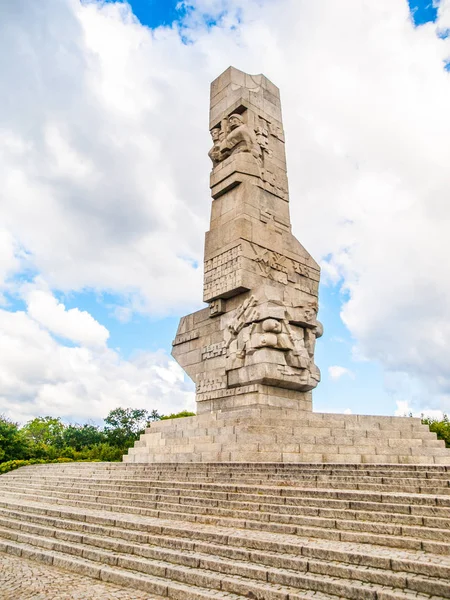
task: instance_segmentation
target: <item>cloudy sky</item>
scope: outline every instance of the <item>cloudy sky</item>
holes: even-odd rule
[[[144,407],[166,413],[194,407],[193,385],[169,356],[179,317],[201,307],[203,240],[210,212],[208,107],[210,82],[231,64],[249,73],[263,73],[281,88],[286,134],[293,232],[322,265],[320,318],[326,330],[316,349],[323,380],[314,395],[315,410],[376,414],[450,412],[450,0],[432,5],[429,0],[266,0],[134,0],[130,3],[89,0],[1,0],[0,13],[0,412],[21,422],[38,415],[62,416],[67,421],[99,420],[117,406]]]

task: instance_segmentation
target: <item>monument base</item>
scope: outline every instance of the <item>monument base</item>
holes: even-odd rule
[[[417,418],[315,413],[268,406],[248,407],[204,413],[199,416],[154,422],[122,459],[128,463],[252,462],[259,463],[279,462],[284,463],[357,463],[432,464],[450,464],[450,450]]]
[[[254,407],[285,409],[297,412],[312,412],[312,392],[303,392],[266,385],[253,384],[246,386],[223,390],[219,390],[197,397],[197,414],[200,415],[218,411],[226,411]]]

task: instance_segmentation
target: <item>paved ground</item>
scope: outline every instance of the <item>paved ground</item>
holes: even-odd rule
[[[0,600],[7,600],[155,600],[159,599],[155,596],[151,596],[146,593],[100,582],[87,577],[67,572],[52,566],[47,566],[21,558],[0,553]]]

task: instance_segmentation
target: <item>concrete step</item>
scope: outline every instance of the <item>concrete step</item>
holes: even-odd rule
[[[123,510],[133,514],[152,517],[186,521],[205,524],[222,525],[227,527],[298,535],[337,541],[348,541],[377,544],[400,548],[419,549],[433,548],[435,544],[439,544],[441,553],[446,554],[450,553],[450,547],[448,530],[444,530],[424,527],[390,525],[381,523],[368,523],[342,519],[336,520],[331,519],[305,518],[297,517],[296,522],[282,523],[279,518],[275,521],[270,521],[270,517],[266,520],[257,520],[251,512],[248,516],[253,518],[229,517],[191,512],[184,512],[176,510],[154,510],[115,504],[109,504],[58,498],[50,496],[41,496],[43,502],[52,502],[59,505],[90,509],[97,509],[113,511]],[[10,499],[27,501],[27,494],[8,494]]]
[[[402,472],[411,474],[424,472],[434,474],[449,472],[449,465],[431,465],[409,464],[400,465],[389,463],[370,465],[342,463],[325,464],[315,463],[290,464],[286,463],[247,463],[242,461],[235,463],[188,463],[132,464],[128,465],[124,463],[72,463],[32,465],[22,469],[31,470],[41,465],[43,471],[57,471],[61,473],[77,472],[94,473],[106,472],[110,474],[121,472],[129,475],[139,473],[151,472],[155,474],[179,472],[184,474],[191,473],[200,473],[204,476],[208,474],[231,473],[237,474],[246,472],[257,473],[312,473],[338,474],[347,473],[383,473],[387,476],[393,473]],[[91,466],[98,465],[98,471]],[[204,470],[200,467],[204,465]],[[56,467],[61,467],[61,471]]]
[[[260,600],[284,600],[345,598],[375,600],[450,598],[450,468],[378,464],[372,466],[248,464],[226,465],[149,465],[59,464],[28,467],[0,476],[0,550],[61,566],[162,597],[179,598],[252,598]]]
[[[324,515],[330,511],[335,511],[334,517],[344,514],[349,511],[356,519],[359,512],[378,512],[384,515],[397,514],[412,514],[412,505],[401,503],[395,504],[395,497],[388,496],[390,503],[386,502],[387,497],[383,495],[383,501],[365,502],[320,498],[309,493],[306,489],[301,497],[293,496],[276,496],[266,492],[252,493],[232,493],[199,489],[168,488],[163,487],[133,490],[129,487],[116,489],[112,486],[94,483],[85,486],[60,484],[56,487],[53,483],[32,484],[16,483],[0,486],[2,490],[16,492],[22,491],[26,493],[52,492],[68,494],[72,496],[81,494],[96,497],[98,502],[113,499],[145,503],[151,508],[157,503],[164,503],[227,508],[239,510],[250,509],[260,511],[272,509],[276,509],[282,514],[303,512],[309,510],[324,511]],[[437,516],[450,518],[450,508],[419,506],[414,506],[415,517],[421,515],[430,517]],[[366,518],[365,514],[361,517]]]
[[[335,487],[327,486],[326,481],[322,481],[319,486],[314,482],[300,482],[285,480],[279,482],[275,481],[251,482],[240,482],[235,484],[230,481],[214,483],[210,480],[204,482],[184,481],[180,477],[173,480],[132,479],[128,478],[111,480],[107,478],[98,478],[95,482],[88,478],[50,477],[39,477],[30,481],[30,477],[11,477],[3,476],[0,480],[0,488],[7,489],[16,486],[40,488],[39,486],[59,487],[61,485],[74,489],[95,489],[98,485],[104,490],[155,493],[178,493],[183,490],[202,494],[206,492],[236,494],[252,494],[276,496],[288,498],[295,498],[314,497],[360,501],[417,504],[443,506],[450,506],[448,482],[443,482],[441,487],[432,485],[432,495],[429,486],[415,488],[415,492],[411,491],[410,486],[406,486],[406,490],[401,485],[399,490],[392,490],[381,485],[375,491],[371,487],[367,489],[368,484],[350,484],[343,482]]]
[[[434,505],[430,506],[400,503],[395,503],[395,498],[387,498],[393,502],[386,502],[386,497],[381,501],[345,500],[322,498],[307,492],[301,497],[277,496],[266,493],[232,493],[197,489],[151,488],[147,491],[132,492],[127,488],[114,489],[100,484],[91,483],[87,489],[94,495],[98,504],[111,498],[124,500],[136,506],[155,508],[157,501],[175,504],[187,504],[193,506],[220,506],[238,510],[246,509],[261,512],[277,512],[281,514],[298,514],[323,517],[338,518],[342,517],[370,521],[395,522],[446,528],[450,517],[450,502],[444,507]],[[51,485],[41,486],[31,483],[25,488],[4,485],[4,491],[18,492],[21,488],[33,495],[45,490],[50,491],[56,489]],[[85,488],[58,485],[57,492],[68,492],[73,497]]]
[[[6,508],[2,509],[8,518],[18,514],[22,520],[62,526],[67,529],[76,530],[81,522],[83,530],[94,533],[104,532],[108,527],[114,527],[115,535],[123,534],[124,539],[133,539],[147,543],[152,536],[162,537],[167,536],[183,539],[183,544],[188,540],[196,539],[213,543],[225,543],[231,546],[244,546],[254,549],[276,549],[277,551],[301,553],[313,556],[310,552],[311,547],[326,548],[326,557],[335,560],[343,557],[342,552],[345,552],[348,560],[355,556],[359,565],[388,567],[393,556],[397,559],[401,557],[415,561],[419,555],[419,561],[424,561],[424,569],[435,559],[431,553],[426,555],[421,551],[401,550],[397,549],[386,554],[386,548],[379,546],[354,543],[350,544],[307,539],[296,536],[279,534],[275,537],[269,533],[252,530],[232,530],[221,527],[170,520],[97,510],[86,510],[75,507],[55,507],[54,505],[35,502],[21,503],[13,500],[9,502],[2,502]],[[441,553],[437,560],[440,569],[445,563],[450,566],[450,559]],[[375,562],[366,562],[361,559],[361,553],[365,556],[369,553],[376,556]],[[443,545],[436,543],[432,547],[438,555]],[[300,552],[297,545],[305,542],[309,545],[306,553],[304,546]],[[329,548],[334,548],[332,554]]]
[[[233,477],[233,482],[250,483],[258,485],[277,484],[285,485],[289,484],[296,487],[313,486],[340,489],[348,488],[366,490],[377,489],[389,491],[409,491],[416,488],[418,493],[439,490],[450,491],[450,478],[448,474],[442,477],[396,477],[373,477],[365,475],[357,476],[341,475],[337,476],[331,475],[281,475],[261,477],[260,475],[239,476]],[[186,481],[208,482],[212,479],[217,483],[230,481],[231,477],[218,477],[212,478],[186,478]],[[90,481],[80,475],[76,478],[67,476],[59,479],[66,483],[77,483],[84,479]],[[52,475],[41,475],[41,482],[52,482]],[[164,482],[182,476],[178,474],[171,478],[167,477],[155,480]],[[15,483],[21,481],[26,482],[28,477],[14,478]],[[112,481],[108,477],[105,481]]]
[[[343,490],[354,490],[382,492],[396,492],[412,494],[427,494],[431,491],[436,494],[443,495],[450,495],[450,480],[445,478],[435,480],[427,478],[421,479],[412,479],[400,478],[396,480],[392,478],[368,478],[363,476],[361,479],[348,477],[330,478],[323,477],[311,479],[285,478],[247,478],[243,477],[232,479],[242,485],[251,484],[255,486],[274,485],[288,486],[298,488],[317,488]],[[67,483],[83,484],[84,478],[69,478],[62,477],[59,481]],[[149,480],[140,480],[134,479],[132,483],[135,487],[141,485],[148,485]],[[41,483],[52,482],[57,483],[58,479],[53,479],[49,476],[42,476]],[[210,483],[211,479],[189,479],[193,483]],[[170,479],[160,479],[155,480],[166,484],[170,483]],[[13,480],[18,483],[21,479],[5,478],[5,482]],[[219,477],[214,485],[220,485],[221,481]],[[26,483],[27,477],[21,480]],[[183,481],[184,486],[189,482]],[[227,478],[223,483],[231,480]],[[84,484],[89,484],[87,479]],[[115,481],[119,483],[118,477]]]
[[[0,551],[50,565],[117,585],[156,594],[176,600],[218,600],[223,598],[229,600],[243,600],[249,597],[237,594],[229,593],[225,590],[221,591],[202,589],[195,585],[180,584],[169,580],[164,577],[158,577],[136,571],[121,568],[99,565],[93,561],[68,555],[63,552],[41,549],[29,544],[0,539]],[[302,596],[309,599],[311,596]]]
[[[224,463],[176,463],[129,465],[118,462],[113,463],[109,462],[69,462],[57,464],[52,463],[22,467],[21,472],[32,470],[38,468],[41,472],[57,470],[61,474],[75,471],[96,473],[103,472],[120,472],[128,474],[147,472],[157,473],[164,472],[197,472],[208,473],[249,471],[254,472],[308,472],[312,471],[322,473],[349,472],[349,464],[328,464],[306,463],[300,465],[284,463],[247,463],[243,462],[233,463],[228,462]],[[352,472],[381,472],[385,473],[402,471],[410,473],[419,472],[439,473],[450,472],[450,467],[443,465],[423,465],[417,464],[405,465],[387,464],[367,465],[355,464],[351,466]]]
[[[406,469],[411,465],[390,465],[385,468],[370,469],[368,465],[357,465],[344,466],[339,464],[337,469],[321,469],[313,468],[309,465],[295,465],[296,469],[291,464],[289,469],[276,468],[252,469],[245,468],[245,466],[226,469],[205,468],[204,470],[182,468],[150,469],[151,465],[143,465],[133,464],[120,466],[128,466],[130,470],[115,468],[105,468],[100,462],[98,472],[84,465],[80,468],[75,466],[71,468],[65,466],[62,471],[52,468],[60,465],[49,465],[39,470],[42,478],[62,477],[67,480],[80,478],[113,481],[117,479],[150,480],[154,481],[158,480],[177,479],[184,481],[209,481],[220,482],[230,480],[239,481],[243,479],[267,481],[305,481],[313,479],[318,481],[346,477],[360,485],[370,477],[377,483],[381,481],[387,484],[391,481],[406,480],[413,485],[418,482],[428,485],[430,481],[435,481],[436,485],[448,486],[450,471],[444,466],[428,465],[419,470],[419,465],[415,465],[415,469]],[[20,474],[16,472],[11,472],[2,477],[21,478],[27,480],[30,474],[37,466],[21,468]]]
[[[222,498],[201,497],[201,489],[194,495],[169,494],[163,489],[157,493],[131,493],[126,491],[94,489],[94,485],[84,489],[65,486],[52,487],[43,485],[22,487],[17,485],[8,489],[12,492],[33,495],[38,493],[48,497],[51,491],[51,497],[68,498],[94,502],[98,505],[120,505],[126,508],[131,500],[136,507],[160,511],[166,510],[199,514],[217,514],[222,516],[239,517],[245,518],[249,512],[258,519],[287,523],[299,523],[299,519],[312,522],[310,518],[363,522],[381,523],[393,525],[406,525],[423,526],[427,528],[450,529],[450,508],[434,508],[428,511],[424,508],[400,505],[389,505],[377,503],[368,503],[364,506],[350,507],[348,502],[341,501],[341,505],[336,505],[332,508],[317,506],[317,500],[311,497],[307,505],[304,497],[299,504],[295,498],[280,498],[255,494],[247,496],[243,499],[238,495],[222,494]]]
[[[443,597],[450,597],[450,583],[420,573],[425,569],[422,561],[399,560],[388,574],[381,566],[368,567],[371,558],[342,552],[338,555],[347,564],[336,564],[337,553],[332,554],[332,561],[289,554],[281,555],[279,547],[276,552],[250,551],[245,548],[245,539],[240,548],[181,540],[153,535],[153,546],[148,538],[144,538],[146,543],[124,542],[122,538],[112,537],[115,528],[99,526],[102,536],[86,534],[83,521],[78,522],[78,532],[53,527],[54,520],[46,517],[49,527],[28,523],[11,517],[0,524],[0,538],[6,540],[67,554],[89,560],[148,574],[160,576],[170,568],[170,579],[184,582],[188,576],[190,583],[201,581],[202,585],[219,586],[217,575],[238,577],[277,585],[277,593],[292,593],[292,590],[284,590],[280,587],[287,585],[312,591],[322,591],[346,598],[377,598],[380,592],[384,598],[398,597],[402,589]],[[450,563],[446,565],[432,565],[426,570],[441,577],[450,575]],[[264,584],[269,597],[281,597],[273,594],[271,587]],[[172,549],[160,543],[165,540],[172,541]],[[372,557],[372,562],[379,563],[380,558]],[[22,517],[33,518],[30,514],[22,513]],[[237,589],[229,582],[229,589]],[[324,553],[324,548],[317,551]]]
[[[436,581],[429,577],[409,576],[405,573],[387,574],[373,569],[338,566],[305,560],[290,564],[291,568],[252,564],[234,559],[215,558],[197,553],[183,554],[156,549],[153,553],[147,550],[142,557],[133,553],[138,547],[129,547],[130,553],[105,551],[95,547],[87,548],[88,543],[58,542],[48,538],[0,529],[0,537],[20,547],[24,544],[44,552],[52,551],[89,561],[93,570],[96,563],[104,564],[118,569],[170,580],[168,586],[178,583],[215,590],[224,590],[234,593],[264,593],[267,598],[285,599],[296,597],[298,593],[317,592],[331,596],[359,599],[376,600],[381,593],[383,597],[398,597],[404,589],[445,598],[450,598],[450,583]],[[162,593],[164,589],[154,590],[155,579],[150,590]]]
[[[252,549],[251,543],[247,548],[245,538],[239,540],[239,547],[216,544],[191,539],[143,534],[132,537],[126,529],[104,525],[100,526],[90,525],[88,535],[84,521],[55,519],[30,513],[2,509],[0,519],[0,528],[18,530],[24,533],[38,534],[60,540],[80,542],[114,551],[121,550],[141,556],[161,557],[159,553],[168,551],[166,558],[172,557],[171,561],[197,564],[197,561],[216,556],[232,559],[237,559],[259,563],[269,566],[280,566],[321,573],[331,560],[334,567],[339,559],[351,579],[360,579],[360,568],[372,567],[371,571],[363,576],[362,580],[378,584],[382,570],[390,567],[395,572],[400,571],[450,579],[450,564],[430,564],[409,556],[398,558],[393,566],[389,559],[353,550],[353,554],[347,551],[316,548],[310,544],[308,546],[296,545],[294,554],[291,543],[285,550],[278,546],[276,551]],[[391,585],[397,586],[402,580],[398,578],[391,581]],[[308,556],[308,565],[304,562]],[[398,576],[404,578],[404,572]],[[180,550],[184,551],[180,558]]]

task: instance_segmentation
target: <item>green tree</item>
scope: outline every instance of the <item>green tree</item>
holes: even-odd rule
[[[4,416],[0,416],[0,462],[23,459],[29,458],[30,450],[28,441],[21,430],[19,429],[19,425],[10,420]]]
[[[162,417],[156,409],[153,409],[150,414],[148,420],[151,421],[156,421],[161,420]]]
[[[59,417],[53,417],[47,416],[45,417],[37,417],[26,423],[23,429],[26,436],[36,444],[42,444],[60,447],[63,445],[63,434],[65,426]]]
[[[103,443],[106,438],[105,434],[96,426],[89,424],[76,424],[74,425],[68,425],[64,430],[62,434],[63,442],[64,446],[73,448],[77,451],[80,451],[85,448],[90,448],[95,445]]]
[[[108,442],[113,445],[119,447],[123,447],[130,445],[139,438],[140,434],[144,432],[146,426],[150,418],[147,410],[141,409],[123,408],[119,407],[111,411],[105,419],[105,426],[104,430],[107,437]]]
[[[450,448],[450,420],[448,415],[444,414],[442,420],[438,420],[433,418],[422,418],[422,422],[428,425],[431,431],[436,433],[438,438],[445,441],[446,447]]]

